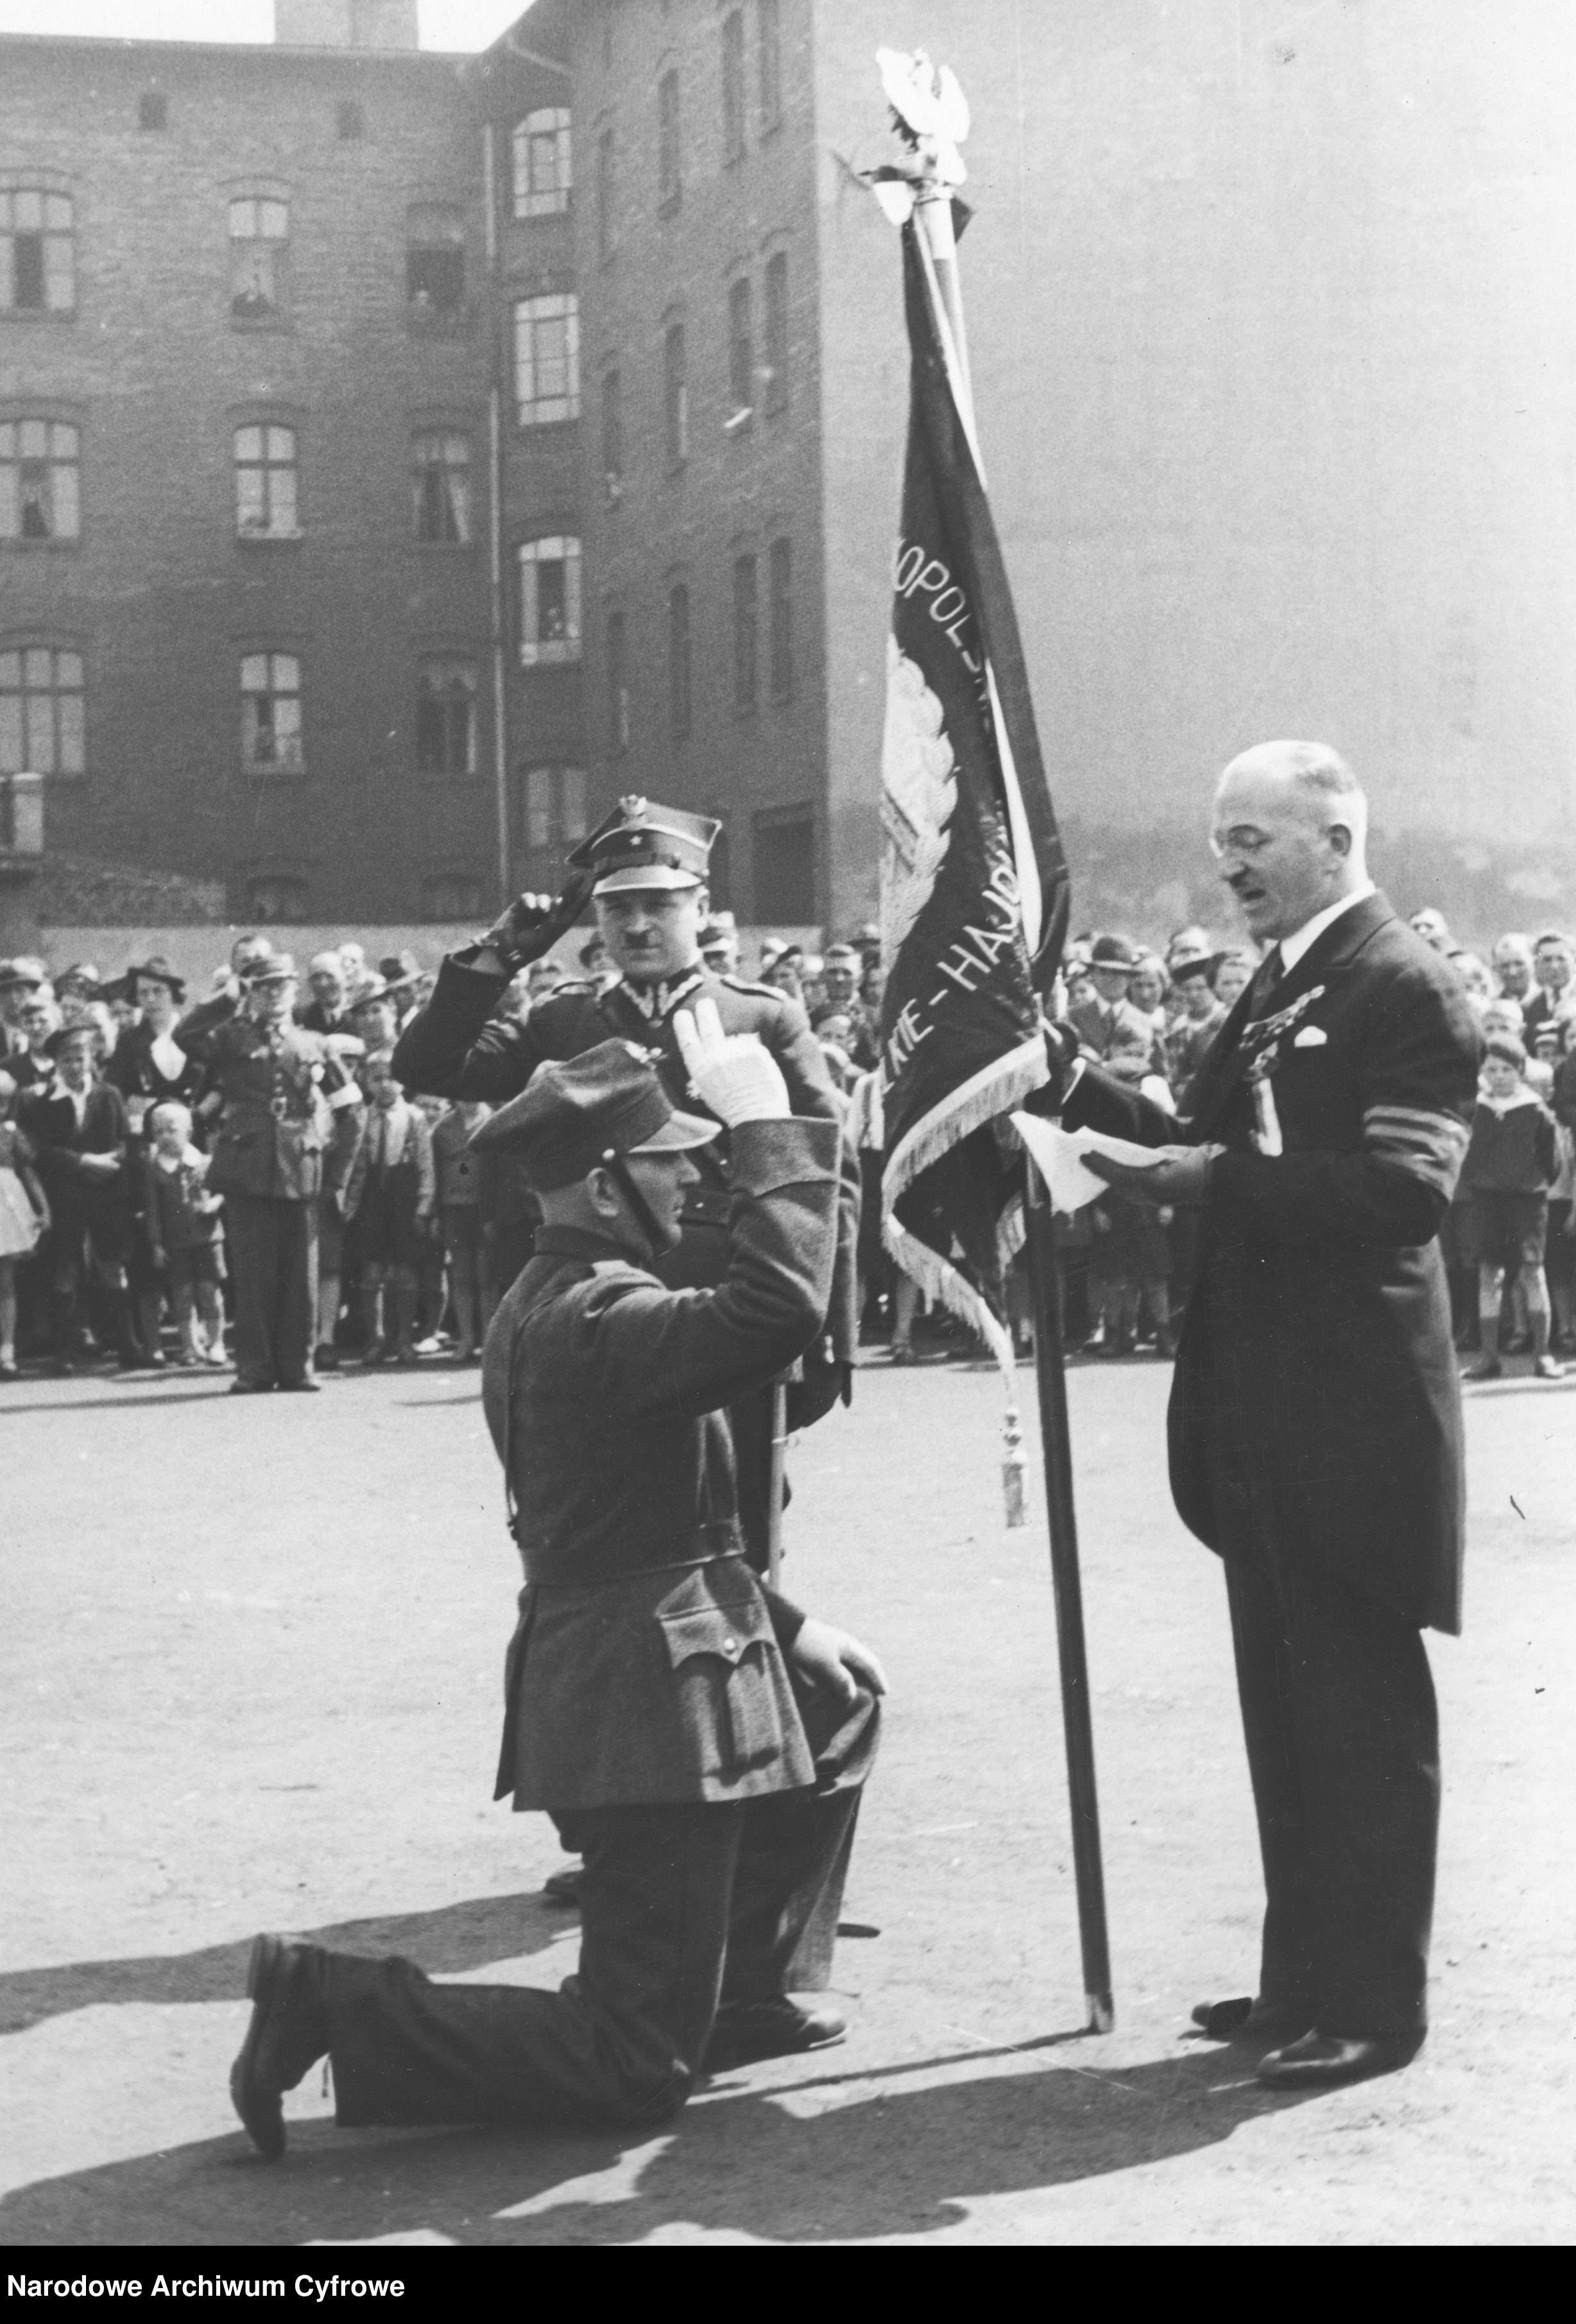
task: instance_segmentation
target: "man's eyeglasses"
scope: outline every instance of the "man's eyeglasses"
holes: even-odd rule
[[[1231,826],[1225,833],[1212,832],[1209,843],[1212,853],[1218,862],[1228,855],[1255,856],[1271,843],[1272,835],[1254,826]]]

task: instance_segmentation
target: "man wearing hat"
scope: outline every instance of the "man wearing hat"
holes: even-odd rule
[[[719,975],[735,973],[739,965],[740,947],[736,918],[732,911],[714,908],[708,913],[699,932],[699,950],[708,967]]]
[[[408,1960],[355,1957],[263,1936],[254,1945],[247,1986],[255,2009],[230,2082],[238,2113],[264,2155],[284,2152],[281,2096],[327,2052],[342,2126],[505,2122],[525,2126],[650,2127],[679,2108],[702,2074],[836,2042],[843,2019],[791,1997],[825,1992],[862,1785],[874,1757],[882,1671],[866,1648],[761,1586],[744,1557],[726,1404],[742,1379],[766,1384],[816,1338],[830,1296],[841,1184],[840,1131],[829,1119],[792,1119],[785,1077],[760,1041],[724,1037],[715,1006],[703,996],[675,1017],[674,1036],[706,1118],[677,1111],[641,1049],[616,1039],[538,1066],[529,1085],[475,1134],[477,1148],[520,1156],[545,1213],[536,1251],[488,1332],[483,1395],[526,1579],[506,1667],[504,1726],[496,1795],[552,1815],[567,1845],[585,1855],[579,1972],[558,1990],[433,1984]],[[652,1264],[678,1243],[684,1204],[723,1123],[733,1139],[725,1265],[711,1290],[668,1290]]]
[[[827,1018],[841,1017],[848,1020],[849,1038],[843,1045],[853,1063],[862,1072],[871,1070],[880,1062],[879,1026],[872,1021],[861,999],[859,988],[865,964],[853,944],[839,942],[829,946],[825,957],[822,976],[823,997],[811,1012],[811,1025],[817,1029]]]
[[[340,1119],[361,1103],[357,1086],[324,1037],[306,1031],[292,1020],[298,973],[290,954],[271,954],[252,965],[240,1014],[191,1037],[189,1018],[181,1034],[212,1074],[223,1099],[207,1186],[225,1196],[227,1241],[235,1287],[235,1393],[313,1389],[311,1361],[317,1317],[318,1198],[342,1185],[353,1157],[353,1144],[335,1133]]]
[[[44,982],[42,973],[24,959],[0,960],[0,1067],[20,1082],[32,1079],[36,1066],[19,1075],[17,1068],[30,1059],[30,1045],[22,1022],[24,1009]]]
[[[53,1222],[51,1333],[54,1360],[62,1370],[72,1367],[83,1343],[83,1289],[92,1289],[101,1321],[107,1323],[122,1370],[135,1369],[141,1360],[133,1328],[126,1263],[132,1238],[128,1120],[120,1091],[97,1076],[103,1039],[97,1024],[88,1020],[56,1028],[43,1044],[53,1068],[53,1080],[30,1089],[18,1110],[19,1122],[36,1149],[38,1173],[49,1197]]]
[[[1067,1014],[1087,1055],[1101,1061],[1133,1049],[1135,1035],[1141,1038],[1153,1072],[1164,1069],[1154,1024],[1129,1001],[1129,987],[1140,965],[1140,955],[1128,939],[1120,936],[1099,936],[1091,948],[1087,973],[1096,997],[1074,1003]]]
[[[525,895],[510,906],[476,945],[445,960],[431,1001],[407,1027],[395,1049],[394,1071],[410,1087],[502,1106],[520,1093],[541,1062],[576,1056],[613,1037],[654,1051],[670,1101],[687,1102],[689,1076],[674,1028],[676,1010],[710,1001],[726,1035],[755,1037],[782,1070],[796,1116],[838,1120],[838,1105],[825,1062],[802,1008],[770,988],[711,971],[700,955],[699,935],[708,909],[705,883],[715,821],[629,796],[569,857],[572,876],[558,900]],[[854,1298],[859,1182],[854,1157],[846,1155],[833,1288],[823,1331],[803,1357],[804,1378],[789,1389],[789,1425],[806,1426],[843,1395],[858,1348]],[[700,1153],[685,1200],[681,1241],[658,1262],[662,1279],[672,1286],[715,1285],[727,1264],[729,1141],[723,1137]],[[493,1014],[518,968],[548,952],[572,926],[588,899],[621,978],[604,992],[589,984],[568,984],[533,1008],[526,1023],[496,1021]],[[765,1563],[769,1521],[772,1393],[762,1382],[735,1400],[732,1417],[745,1536],[751,1555]]]

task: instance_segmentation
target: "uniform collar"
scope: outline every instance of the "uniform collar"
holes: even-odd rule
[[[1375,883],[1369,879],[1353,891],[1309,918],[1291,936],[1279,940],[1282,975],[1295,967],[1321,935],[1345,913],[1377,892]]]
[[[643,1257],[613,1237],[567,1225],[540,1227],[534,1240],[534,1255],[561,1257],[594,1261],[615,1259],[641,1268],[646,1264]]]
[[[641,1014],[652,1024],[665,1020],[671,1010],[702,985],[707,973],[704,962],[697,961],[690,967],[665,980],[634,980],[627,975],[621,979],[620,987]]]

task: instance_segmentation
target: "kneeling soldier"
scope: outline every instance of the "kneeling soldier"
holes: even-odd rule
[[[505,1676],[506,1712],[497,1796],[550,1812],[567,1846],[585,1857],[579,1972],[558,1991],[433,1984],[408,1960],[364,1959],[263,1936],[253,1946],[248,1988],[256,2006],[231,2080],[237,2111],[265,2156],[284,2152],[281,2097],[328,2052],[342,2126],[507,2122],[580,2126],[652,2124],[683,2105],[700,2073],[836,2042],[843,2021],[788,1997],[825,1989],[862,1786],[873,1759],[882,1674],[875,1657],[845,1633],[806,1618],[759,1581],[743,1555],[727,1405],[784,1370],[822,1328],[836,1245],[840,1131],[834,1120],[792,1119],[781,1070],[759,1041],[725,1035],[705,999],[677,1027],[693,1085],[714,1121],[677,1111],[641,1053],[617,1040],[539,1067],[527,1089],[481,1127],[474,1145],[521,1156],[545,1214],[534,1257],[499,1308],[487,1339],[483,1392],[527,1578]],[[676,1243],[696,1150],[722,1122],[733,1131],[731,1247],[724,1277],[713,1289],[665,1289],[650,1263]]]

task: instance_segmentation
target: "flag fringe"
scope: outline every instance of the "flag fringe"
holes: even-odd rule
[[[882,1173],[883,1213],[889,1218],[894,1202],[908,1185],[969,1134],[1017,1106],[1050,1079],[1043,1035],[1037,1031],[1018,1047],[1003,1055],[963,1082],[909,1129],[889,1156]]]
[[[1016,1360],[1009,1334],[989,1305],[958,1269],[917,1238],[909,1234],[890,1213],[883,1220],[883,1239],[889,1253],[929,1299],[936,1300],[979,1333],[987,1343],[1009,1387],[1016,1381]]]

